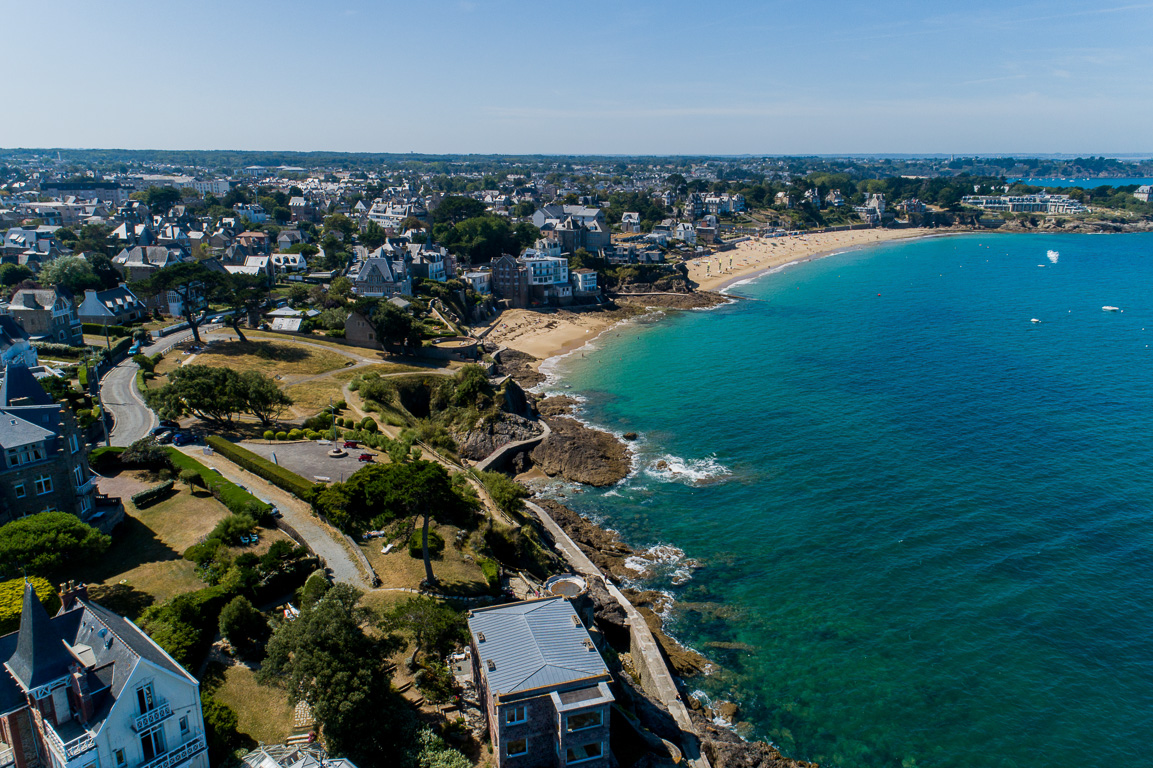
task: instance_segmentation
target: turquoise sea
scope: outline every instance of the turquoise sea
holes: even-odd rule
[[[734,289],[746,299],[712,311],[674,313],[621,328],[556,364],[551,388],[585,398],[583,418],[615,432],[638,431],[636,474],[610,490],[561,489],[567,504],[617,530],[634,546],[657,547],[637,584],[666,591],[677,600],[668,617],[671,633],[718,664],[715,673],[688,682],[712,699],[737,700],[755,736],[771,740],[787,754],[834,766],[1028,767],[1153,765],[1148,742],[1153,705],[1153,299],[1153,235],[979,235],[884,245],[801,264]]]

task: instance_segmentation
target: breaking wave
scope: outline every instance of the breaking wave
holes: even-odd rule
[[[732,474],[731,470],[716,460],[715,455],[700,459],[685,459],[666,453],[650,463],[644,470],[646,475],[668,482],[678,482],[688,485],[703,485],[721,481],[725,477]]]

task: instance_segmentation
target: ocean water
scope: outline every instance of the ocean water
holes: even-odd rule
[[[1153,179],[1146,178],[1021,178],[1009,179],[1010,183],[1021,182],[1034,186],[1053,187],[1077,187],[1085,189],[1091,189],[1103,186],[1116,187],[1134,185],[1148,185],[1153,184]]]
[[[567,504],[621,532],[633,546],[664,547],[636,583],[674,596],[667,623],[673,635],[716,662],[715,672],[688,682],[710,698],[737,701],[753,736],[773,741],[787,754],[832,766],[1013,767],[1153,765],[1148,745],[1153,709],[1153,311],[1153,235],[979,235],[882,245],[794,267],[735,289],[748,299],[711,311],[677,313],[623,327],[554,365],[555,386],[584,397],[584,419],[613,431],[638,431],[635,475],[610,490],[565,490]]]

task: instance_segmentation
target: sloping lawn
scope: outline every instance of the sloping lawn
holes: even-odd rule
[[[284,690],[259,684],[253,671],[246,666],[230,666],[224,673],[223,683],[213,691],[213,696],[236,711],[239,721],[238,730],[258,742],[266,744],[281,744],[291,735],[293,720],[293,706]]]
[[[318,347],[295,344],[285,341],[254,340],[247,342],[216,340],[203,351],[196,354],[191,363],[216,367],[227,367],[239,371],[256,370],[273,377],[290,375],[296,377],[320,374],[341,368],[354,361],[349,356]],[[178,352],[168,354],[158,367],[158,373],[166,373],[191,357]]]

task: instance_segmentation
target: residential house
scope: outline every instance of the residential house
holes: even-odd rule
[[[267,221],[269,217],[265,209],[259,204],[248,204],[238,203],[232,207],[238,216],[249,220],[254,223],[263,223]]]
[[[94,479],[89,469],[84,444],[70,409],[56,402],[48,395],[27,366],[20,364],[7,364],[0,386],[0,448],[4,453],[0,468],[0,525],[33,513],[54,510],[71,512],[87,523],[96,513]]]
[[[803,203],[811,206],[819,210],[822,206],[822,199],[818,189],[814,188],[807,189],[803,196]]]
[[[696,229],[691,222],[682,222],[677,224],[673,234],[675,238],[689,245],[695,245],[697,241],[697,236]]]
[[[786,209],[791,209],[795,207],[796,203],[795,198],[784,191],[776,192],[774,199],[774,205],[782,207]]]
[[[574,293],[584,295],[596,294],[598,292],[597,277],[596,271],[588,268],[580,268],[571,271],[570,275],[570,279],[573,285]]]
[[[21,768],[208,768],[207,744],[198,681],[131,621],[89,600],[86,587],[69,582],[61,587],[61,610],[50,618],[30,584],[25,584],[19,630],[0,637],[0,652],[7,674],[0,676],[0,761]]]
[[[267,233],[255,231],[245,231],[236,236],[235,241],[239,244],[244,245],[251,254],[265,254],[269,253],[270,247],[270,239]]]
[[[621,226],[621,233],[637,233],[641,232],[640,214],[636,212],[626,212],[622,215]]]
[[[829,191],[825,198],[826,203],[830,206],[837,207],[847,204],[839,188]]]
[[[123,325],[139,320],[145,319],[148,315],[148,308],[124,283],[120,283],[117,287],[100,291],[89,289],[85,291],[84,297],[77,310],[78,319],[83,323],[91,323],[103,325]]]
[[[924,203],[917,198],[912,198],[901,202],[896,205],[897,211],[905,215],[912,214],[920,214],[926,211]]]
[[[609,688],[611,676],[590,635],[570,603],[561,596],[471,610],[468,619],[473,676],[485,715],[497,768],[564,766],[578,764],[591,768],[610,766],[609,733],[611,707],[615,699]]]
[[[14,294],[8,306],[8,312],[29,335],[31,340],[79,346],[83,345],[81,322],[78,318],[71,294],[60,288],[22,289]]]
[[[35,367],[38,363],[38,356],[36,348],[31,346],[29,334],[9,314],[0,314],[0,367],[12,365],[20,365],[28,367]]]
[[[379,349],[381,344],[376,335],[376,328],[365,315],[355,311],[350,313],[345,322],[345,340],[349,343],[364,347]]]
[[[1147,185],[1141,185],[1134,193],[1135,198],[1143,202],[1148,202],[1153,201],[1153,186]]]
[[[353,291],[356,295],[371,298],[401,295],[412,295],[412,282],[404,258],[386,252],[382,247],[373,252],[366,260],[357,263],[355,275],[350,275],[353,282]]]
[[[274,253],[271,257],[273,264],[278,272],[294,272],[305,271],[307,268],[307,262],[303,255],[298,253]]]
[[[518,260],[515,256],[506,254],[492,261],[491,281],[494,294],[497,298],[505,300],[513,307],[527,307],[529,302],[529,295],[527,270]]]
[[[278,234],[276,243],[279,251],[284,251],[293,246],[304,242],[303,235],[300,230],[292,229],[285,229]]]
[[[438,282],[445,282],[455,275],[455,261],[445,249],[434,244],[409,244],[407,259],[408,264],[413,276]]]
[[[461,277],[463,281],[479,294],[487,295],[492,292],[491,270],[486,269],[484,270],[476,270],[465,272]]]
[[[564,252],[572,253],[581,247],[593,252],[611,242],[611,232],[605,220],[603,209],[596,207],[565,205],[559,205],[554,203],[543,206],[533,213],[532,221],[546,237],[558,240]]]
[[[307,198],[299,196],[293,196],[289,202],[289,207],[292,222],[314,221],[317,217],[315,208]]]
[[[127,282],[134,282],[148,279],[152,274],[163,268],[186,260],[186,255],[183,249],[164,246],[138,246],[126,248],[120,251],[112,260],[113,265],[121,274]]]

